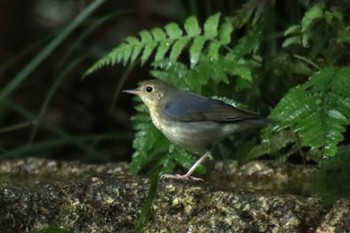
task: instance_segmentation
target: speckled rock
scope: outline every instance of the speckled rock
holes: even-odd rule
[[[316,231],[316,233],[346,233],[350,232],[350,201],[346,199],[339,199],[334,205],[330,212],[326,215]]]
[[[159,188],[159,195],[155,202],[153,220],[146,225],[147,232],[304,232],[313,232],[318,222],[321,215],[324,210],[319,199],[309,198],[304,198],[291,195],[282,195],[260,194],[252,192],[232,192],[211,187],[204,183],[180,182],[172,182],[162,183]]]
[[[75,177],[69,180],[56,181],[50,184],[37,183],[30,186],[15,186],[3,184],[0,190],[0,232],[14,233],[27,232],[33,232],[53,225],[75,232],[130,232],[133,228],[134,223],[138,216],[148,189],[148,180],[144,179],[135,179],[124,176],[120,177],[109,175],[102,177],[95,176]]]
[[[349,202],[345,200],[339,201],[327,215],[327,210],[320,198],[292,194],[275,190],[273,186],[265,188],[253,182],[257,180],[265,180],[264,182],[288,183],[291,178],[305,179],[305,174],[313,173],[313,168],[299,168],[286,165],[280,166],[272,163],[254,162],[241,166],[234,162],[215,164],[215,177],[206,177],[206,182],[180,181],[169,179],[159,179],[155,196],[149,210],[150,214],[139,232],[242,232],[253,233],[258,232],[295,233],[327,232],[347,232],[345,231],[326,231],[330,229],[349,229],[347,224],[349,217]],[[150,188],[150,179],[128,175],[129,167],[126,163],[101,165],[85,164],[77,162],[63,162],[38,159],[0,161],[0,232],[12,233],[34,232],[53,226],[73,232],[83,233],[98,232],[133,232],[145,205]],[[244,188],[236,186],[244,182],[243,176],[251,183]],[[230,171],[229,167],[233,168],[234,172]],[[237,185],[231,185],[238,180]]]
[[[0,232],[32,232],[54,225],[75,232],[132,232],[143,205],[149,189],[149,180],[136,177],[103,175],[95,176],[74,177],[69,180],[56,181],[50,184],[38,183],[28,186],[15,186],[3,184],[0,190]],[[152,215],[151,219],[144,228],[143,232],[312,232],[324,210],[319,199],[297,197],[292,195],[279,196],[263,195],[251,192],[232,192],[215,188],[203,182],[160,180],[157,193],[152,206]]]
[[[61,161],[45,159],[37,158],[27,158],[23,159],[16,159],[1,161],[0,164],[0,175],[13,176],[19,177],[23,181],[25,177],[33,177],[41,180],[46,178],[59,177],[66,177],[79,175],[86,174],[98,173],[111,174],[128,174],[130,169],[129,164],[123,162],[121,163],[111,163],[96,165],[98,164],[91,164],[83,163],[76,161]]]
[[[307,166],[305,165],[301,166],[285,163],[279,163],[275,161],[252,161],[242,165],[240,165],[235,161],[227,160],[225,161],[220,161],[216,162],[210,174],[206,179],[209,183],[230,188],[236,190],[248,190],[273,191],[274,193],[300,194],[304,196],[311,196],[316,191],[313,175],[316,171],[316,166]]]

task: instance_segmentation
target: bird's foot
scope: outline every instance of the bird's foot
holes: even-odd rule
[[[202,181],[204,180],[201,178],[194,177],[190,175],[184,174],[186,175],[182,175],[176,174],[177,175],[168,174],[165,174],[161,175],[162,180],[163,178],[168,179],[168,178],[172,179],[187,180]]]

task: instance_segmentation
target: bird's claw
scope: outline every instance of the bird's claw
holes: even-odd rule
[[[189,175],[183,175],[175,174],[177,175],[168,174],[164,174],[159,178],[166,179],[172,179],[187,180],[202,181],[204,180],[201,178],[194,177]]]

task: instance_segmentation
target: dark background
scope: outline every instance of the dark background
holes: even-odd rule
[[[119,94],[121,89],[129,89],[135,87],[138,81],[150,78],[147,65],[133,68],[131,72],[126,74],[126,68],[120,65],[101,69],[82,80],[83,73],[96,61],[129,35],[136,35],[140,30],[163,26],[170,21],[181,22],[190,15],[196,15],[202,22],[210,15],[219,11],[223,14],[235,12],[243,4],[238,1],[209,1],[151,0],[143,1],[119,0],[117,1],[106,1],[82,24],[29,75],[6,100],[0,103],[0,151],[4,157],[40,156],[64,159],[81,159],[94,162],[130,160],[132,152],[132,128],[130,118],[134,112],[131,97],[125,94]],[[91,1],[75,0],[1,0],[0,8],[0,88],[5,87],[39,52],[47,44],[88,5]],[[262,1],[262,4],[270,4],[274,15],[281,17],[279,21],[283,27],[283,17],[288,17],[289,22],[298,20],[303,12],[299,5],[291,11],[292,1]],[[56,81],[64,76],[51,100],[43,112],[43,116],[38,122],[38,117],[46,97]],[[99,19],[107,15],[113,16],[80,41],[78,40]],[[82,141],[73,139],[92,134],[93,140]],[[119,138],[102,139],[97,136],[112,135]],[[46,144],[53,144],[34,149],[30,146]],[[120,81],[123,75],[127,75],[125,83]],[[67,138],[72,138],[71,142],[67,142]],[[65,138],[65,143],[58,143]]]
[[[101,135],[110,134],[121,135],[122,140],[92,140],[83,144],[88,150],[82,150],[75,142],[63,144],[59,146],[48,146],[43,149],[11,154],[10,157],[33,156],[53,157],[63,159],[81,159],[95,162],[129,160],[131,156],[132,129],[130,121],[134,105],[131,101],[131,97],[124,94],[120,95],[115,103],[113,99],[125,67],[119,66],[103,69],[81,80],[84,73],[90,66],[119,43],[121,39],[129,35],[134,35],[141,30],[161,26],[170,21],[180,21],[190,13],[179,1],[162,1],[158,0],[142,1],[106,1],[57,48],[52,52],[48,58],[25,79],[12,95],[0,104],[0,150],[5,157],[9,153],[33,145],[56,141],[61,139],[54,130],[48,129],[54,127],[58,131],[62,130],[73,138],[84,135]],[[39,52],[47,44],[88,5],[91,1],[67,0],[37,0],[33,1],[11,0],[1,0],[0,8],[0,88],[5,87]],[[48,93],[54,83],[65,71],[67,74],[56,90],[43,115],[42,121],[38,125],[38,129],[33,137],[33,129],[38,120],[38,115]],[[135,87],[138,80],[148,79],[147,66],[139,68],[134,68],[127,78],[127,88]],[[73,47],[80,36],[89,29],[93,22],[109,14],[114,16],[80,41],[77,47]],[[80,58],[84,59],[67,73],[66,69]],[[73,49],[68,56],[66,54]]]

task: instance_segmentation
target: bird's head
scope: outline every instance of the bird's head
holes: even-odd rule
[[[165,99],[165,96],[167,96],[177,89],[174,88],[174,87],[167,83],[163,81],[159,80],[148,80],[150,81],[146,81],[139,85],[136,89],[129,90],[125,90],[122,92],[138,95],[148,108],[150,109],[157,106],[158,105]]]

